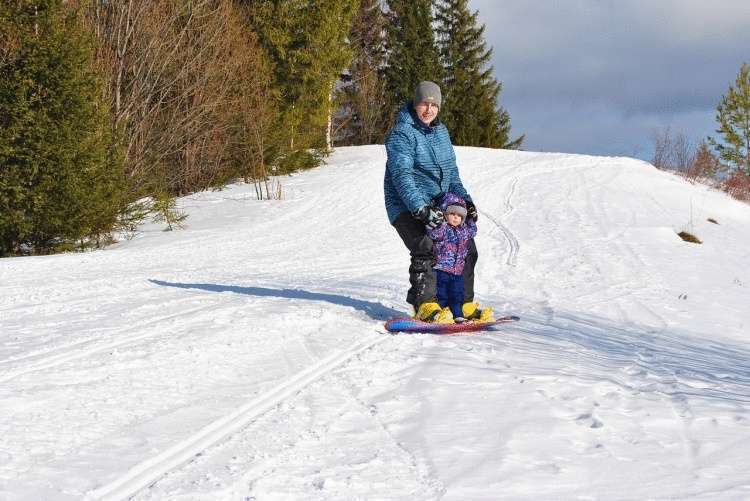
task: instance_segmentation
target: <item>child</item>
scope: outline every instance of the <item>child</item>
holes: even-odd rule
[[[458,323],[466,321],[462,312],[462,305],[464,301],[464,288],[463,273],[469,242],[477,233],[476,224],[472,218],[467,218],[466,202],[459,195],[449,192],[443,196],[439,206],[443,210],[445,221],[435,229],[428,229],[427,234],[433,241],[433,249],[436,261],[435,267],[437,278],[437,297],[439,305],[443,308],[450,308],[454,321]]]

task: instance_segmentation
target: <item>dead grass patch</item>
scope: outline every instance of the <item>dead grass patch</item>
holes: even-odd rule
[[[702,244],[702,241],[694,235],[690,233],[685,231],[682,231],[677,234],[679,235],[682,240],[687,242],[699,244]]]

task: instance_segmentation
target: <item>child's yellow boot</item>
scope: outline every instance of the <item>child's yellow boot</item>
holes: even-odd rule
[[[414,318],[421,321],[433,323],[446,324],[453,323],[453,317],[449,308],[441,308],[437,302],[424,302],[417,309]]]
[[[478,302],[467,302],[462,305],[462,312],[465,319],[474,321],[483,322],[491,322],[495,320],[493,313],[493,309],[490,307],[480,308]]]

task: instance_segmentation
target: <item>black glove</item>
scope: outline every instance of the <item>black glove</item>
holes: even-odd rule
[[[445,219],[442,211],[436,207],[427,205],[420,208],[412,213],[413,217],[426,225],[430,229],[434,229],[441,225]]]
[[[470,201],[466,201],[467,217],[468,217],[472,218],[475,223],[478,219],[478,212],[476,207],[474,203]]]

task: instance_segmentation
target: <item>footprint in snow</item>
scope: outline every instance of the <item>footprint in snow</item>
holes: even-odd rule
[[[587,426],[593,429],[600,428],[604,426],[602,422],[594,417],[591,413],[586,413],[580,415],[575,419],[576,423],[582,426]]]

